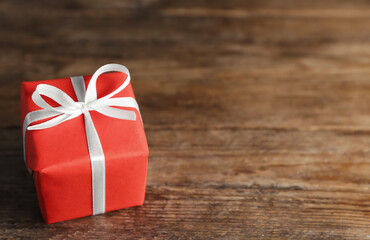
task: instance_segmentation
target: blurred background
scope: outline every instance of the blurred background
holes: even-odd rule
[[[370,30],[370,2],[363,0],[344,1],[242,0],[222,0],[174,1],[155,0],[57,1],[20,1],[1,0],[0,8],[0,238],[38,239],[42,238],[173,239],[287,239],[367,239],[370,235],[369,223],[370,119]],[[19,93],[21,82],[92,74],[97,68],[106,63],[119,63],[128,67],[132,75],[132,84],[143,116],[150,152],[146,201],[144,206],[51,225],[43,225],[32,180],[23,165]]]

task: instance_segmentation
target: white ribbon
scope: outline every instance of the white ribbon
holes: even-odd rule
[[[25,135],[27,130],[39,130],[53,127],[63,122],[77,117],[84,114],[86,136],[91,163],[92,179],[92,191],[93,213],[95,215],[105,212],[105,158],[101,143],[93,122],[91,117],[89,111],[96,111],[109,117],[127,120],[136,120],[136,115],[135,111],[119,109],[113,107],[127,107],[137,109],[140,115],[138,104],[135,99],[130,97],[111,98],[116,94],[124,89],[130,83],[130,74],[127,68],[118,64],[108,64],[101,67],[94,73],[86,90],[86,92],[83,76],[71,77],[72,84],[79,102],[75,102],[71,97],[61,90],[51,85],[43,84],[38,85],[32,95],[32,101],[42,109],[28,113],[25,118],[23,124],[23,135],[24,157],[25,160]],[[115,90],[109,94],[98,99],[97,94],[96,83],[99,76],[106,72],[124,72],[127,76],[126,80]],[[61,105],[57,107],[52,107],[41,97],[42,95],[50,98]],[[50,118],[50,120],[30,126],[33,122],[45,119]]]

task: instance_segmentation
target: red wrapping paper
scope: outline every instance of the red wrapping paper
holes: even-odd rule
[[[25,145],[26,164],[32,173],[38,197],[41,212],[46,223],[52,223],[92,215],[92,180],[91,167],[85,130],[84,115],[75,118],[50,128],[39,130],[26,130]],[[105,156],[106,176],[106,199],[105,212],[134,206],[143,205],[146,185],[148,150],[147,142],[142,122],[137,110],[130,108],[121,108],[136,112],[137,120],[133,121],[111,118],[94,111],[90,111],[92,119],[99,136]],[[77,99],[70,78],[28,82],[22,83],[21,92],[21,112],[22,122],[28,112],[41,109],[33,101],[31,96],[37,85],[42,83],[52,85],[60,89],[69,95],[75,102]],[[98,98],[108,94],[121,85],[128,75],[118,72],[102,74],[97,83]],[[125,89],[118,93],[114,97],[135,97],[130,83]],[[53,106],[59,106],[55,102],[45,97],[46,101]],[[91,76],[85,76],[85,87],[89,83]],[[46,120],[43,120],[35,123],[36,124]]]

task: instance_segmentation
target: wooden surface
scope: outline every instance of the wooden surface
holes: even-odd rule
[[[0,2],[0,230],[0,238],[29,239],[156,239],[370,239],[370,233],[370,24],[370,2],[362,0],[345,1],[241,0],[158,1],[154,0],[128,1],[113,0],[105,1],[16,1],[6,0]],[[122,63],[132,71],[134,88],[143,116],[150,150],[147,193],[144,206],[122,210],[101,215],[49,225],[44,224],[40,214],[32,180],[23,165],[19,105],[20,82],[91,74],[101,65],[111,62]]]

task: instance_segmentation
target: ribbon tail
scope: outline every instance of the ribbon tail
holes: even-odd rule
[[[76,115],[62,114],[52,119],[45,122],[44,122],[34,125],[28,127],[27,130],[37,130],[49,128],[60,124],[61,123],[71,119],[75,118],[80,115]]]
[[[105,107],[100,107],[95,110],[104,115],[114,118],[126,120],[130,120],[135,121],[136,119],[136,115],[135,111],[126,110],[122,109],[115,108],[107,106],[103,106]]]
[[[92,193],[93,211],[93,215],[101,214],[105,212],[105,158],[101,143],[93,122],[89,112],[85,110],[84,114],[86,135],[89,154],[90,155],[92,176]]]
[[[142,122],[142,117],[140,112],[139,107],[135,99],[131,97],[119,97],[121,98],[99,99],[95,104],[92,104],[92,107],[97,111],[103,114],[114,118],[130,120],[136,120],[136,113],[133,111],[124,110],[115,108],[112,107],[122,107],[133,108],[137,110],[139,114],[141,120]]]

